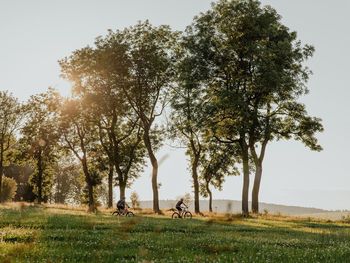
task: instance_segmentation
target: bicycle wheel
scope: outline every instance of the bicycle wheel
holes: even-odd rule
[[[183,217],[186,219],[191,219],[192,217],[192,216],[191,212],[187,211],[187,213],[186,211]]]
[[[119,211],[115,211],[111,214],[114,216],[120,216],[120,215]]]
[[[126,217],[134,217],[134,213],[129,211],[128,213],[127,211]]]
[[[178,212],[174,212],[172,215],[172,218],[175,219],[180,218],[180,214]]]

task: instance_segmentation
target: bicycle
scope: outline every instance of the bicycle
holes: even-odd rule
[[[134,217],[134,213],[128,210],[128,208],[123,209],[125,210],[118,210],[118,209],[111,214],[114,216],[121,216],[130,217]]]
[[[183,208],[180,214],[178,211],[176,211],[172,214],[172,218],[175,219],[179,218],[190,219],[192,218],[192,214],[188,209],[188,207],[184,208]]]

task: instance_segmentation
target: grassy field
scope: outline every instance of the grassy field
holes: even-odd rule
[[[0,262],[285,262],[350,262],[350,224],[338,222],[314,221],[310,219],[303,219],[265,216],[245,219],[238,217],[201,218],[189,220],[171,220],[168,215],[160,217],[145,216],[137,216],[133,218],[114,218],[107,211],[96,214],[86,214],[83,209],[77,210],[61,207],[7,206],[0,206]]]

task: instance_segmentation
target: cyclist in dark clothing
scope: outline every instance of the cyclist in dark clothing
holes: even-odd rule
[[[125,207],[129,207],[126,202],[125,199],[125,197],[122,198],[122,199],[117,202],[117,208],[119,212],[124,212],[125,208]]]
[[[184,205],[187,209],[188,207],[183,201],[185,200],[182,198],[177,202],[176,207],[176,208],[181,216],[182,212],[183,211],[181,206]]]

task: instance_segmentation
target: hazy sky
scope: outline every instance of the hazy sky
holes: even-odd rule
[[[349,76],[350,36],[348,32],[350,0],[292,0],[265,0],[261,3],[272,5],[282,15],[284,23],[293,30],[297,31],[300,39],[305,43],[314,45],[316,49],[315,56],[307,63],[314,73],[309,82],[310,94],[303,99],[310,114],[321,117],[326,131],[318,136],[324,149],[322,153],[312,152],[298,142],[274,142],[268,146],[261,189],[260,201],[282,204],[309,206],[331,209],[350,209],[350,196],[349,155],[347,151],[350,147],[348,136],[350,132],[349,105],[350,92],[348,86]],[[67,56],[74,50],[93,43],[95,37],[106,34],[107,29],[120,29],[134,24],[139,20],[149,19],[155,25],[168,24],[174,29],[183,30],[197,13],[209,9],[211,1],[204,0],[65,0],[0,0],[0,89],[10,91],[22,100],[26,100],[30,95],[45,91],[50,85],[65,95],[70,93],[69,84],[59,78],[60,71],[57,60]],[[190,174],[187,170],[187,162],[183,151],[166,146],[157,153],[159,159],[166,155],[170,156],[160,165],[159,180],[161,182],[160,199],[171,199],[191,190],[190,183]],[[242,177],[227,178],[223,192],[214,192],[214,198],[240,200],[241,195]],[[143,200],[152,198],[150,175],[150,170],[146,169],[145,174],[135,182],[133,189],[137,191]]]

